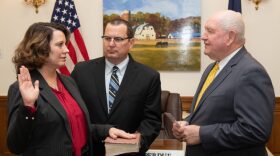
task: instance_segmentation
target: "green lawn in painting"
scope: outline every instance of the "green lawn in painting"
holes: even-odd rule
[[[134,46],[130,52],[134,59],[155,69],[161,71],[200,71],[200,43],[201,43],[199,39],[193,39],[187,43],[183,43],[179,40],[166,39],[164,40],[137,40]],[[168,42],[168,46],[164,45],[165,46],[156,46],[156,42]]]

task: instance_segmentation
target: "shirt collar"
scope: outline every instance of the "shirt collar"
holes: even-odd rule
[[[243,47],[241,47],[237,49],[229,55],[220,61],[219,62],[219,70],[222,70],[230,60],[230,59],[236,55],[236,53]]]
[[[106,59],[105,60],[105,64],[106,64],[105,66],[106,70],[105,68],[106,73],[104,74],[110,74],[112,73],[112,69],[115,65],[116,66],[119,68],[118,72],[123,76],[124,74],[129,61],[129,57],[127,56],[122,62],[116,65],[111,63],[111,62]]]

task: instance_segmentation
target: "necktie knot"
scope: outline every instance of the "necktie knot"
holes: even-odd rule
[[[113,69],[113,73],[116,73],[117,72],[119,68],[116,66],[114,66]]]
[[[212,68],[213,72],[217,72],[219,69],[219,65],[220,64],[216,63],[213,68],[213,70]]]

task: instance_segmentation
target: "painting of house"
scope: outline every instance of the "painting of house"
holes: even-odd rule
[[[172,32],[168,34],[168,39],[177,39],[181,38],[181,34],[178,32]]]
[[[156,38],[156,33],[153,26],[147,23],[144,23],[140,25],[135,28],[135,32],[134,37],[135,38],[139,40],[155,40]]]
[[[199,71],[201,66],[200,62],[201,48],[200,32],[201,26],[201,11],[200,13],[201,0],[162,0],[158,1],[148,0],[103,0],[103,22],[104,28],[106,23],[110,20],[118,18],[128,21],[131,25],[134,31],[134,43],[133,47],[130,51],[131,56],[137,61],[160,71]]]

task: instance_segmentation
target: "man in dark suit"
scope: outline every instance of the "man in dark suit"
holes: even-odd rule
[[[103,41],[104,57],[98,58],[87,62],[83,62],[76,65],[71,75],[77,83],[83,98],[89,110],[91,122],[101,124],[110,124],[129,133],[141,133],[141,145],[140,152],[136,155],[144,155],[153,141],[159,133],[161,125],[161,89],[160,76],[158,72],[133,60],[133,58],[129,54],[129,50],[133,47],[134,41],[132,28],[128,22],[120,19],[109,21],[104,31]],[[96,156],[100,156],[104,155],[104,144],[101,142],[96,142],[93,146],[93,151]],[[112,70],[117,67],[116,72]]]
[[[192,103],[191,112],[186,121],[179,122],[180,125],[173,124],[173,133],[180,141],[186,141],[187,145],[186,155],[189,156],[246,156],[263,156],[267,155],[265,145],[270,136],[273,120],[273,110],[275,102],[275,97],[272,83],[264,67],[249,54],[244,46],[245,41],[244,36],[244,24],[241,14],[236,12],[227,10],[223,11],[217,13],[208,20],[205,25],[205,31],[202,37],[205,45],[205,54],[215,61],[207,67],[203,74]],[[217,65],[218,64],[218,71],[214,74],[213,70]],[[214,78],[212,82],[209,81],[211,74]]]

